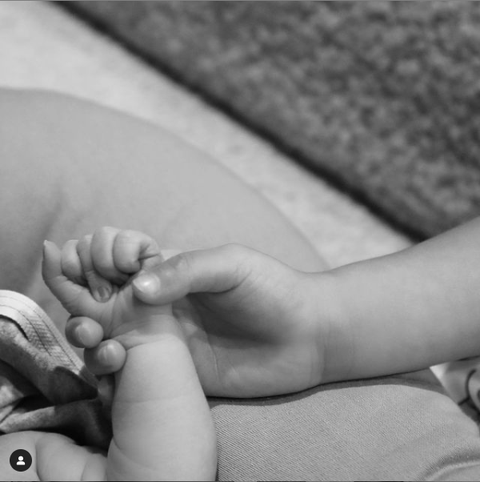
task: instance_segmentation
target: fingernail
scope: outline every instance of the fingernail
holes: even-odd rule
[[[101,302],[105,302],[109,300],[111,296],[111,291],[108,287],[104,286],[101,286],[96,289],[96,296],[97,300]]]
[[[114,355],[114,349],[108,343],[99,350],[98,356],[99,360],[102,365],[107,366],[111,364],[111,360]]]
[[[79,326],[74,330],[76,339],[81,343],[84,347],[88,345],[88,332],[81,326]]]
[[[147,294],[155,294],[159,292],[161,286],[159,278],[157,276],[149,274],[146,274],[139,276],[133,281],[133,285],[140,291]]]

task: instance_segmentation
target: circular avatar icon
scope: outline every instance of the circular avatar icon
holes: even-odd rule
[[[10,464],[13,469],[19,472],[22,472],[28,470],[32,464],[32,457],[28,451],[22,449],[18,449],[13,452],[10,457]]]

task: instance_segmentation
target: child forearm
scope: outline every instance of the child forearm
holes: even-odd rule
[[[446,361],[480,355],[480,218],[467,224],[401,252],[339,268],[329,273],[337,290],[344,319],[340,325],[344,342],[342,347],[350,347],[350,353],[344,354],[349,361],[339,373],[333,366],[329,377],[333,379],[360,378],[416,370]]]
[[[216,472],[216,447],[213,424],[208,406],[187,347],[181,340],[169,339],[129,348],[124,368],[116,375],[116,389],[112,409],[113,438],[108,455],[107,476],[109,480],[214,480]]]

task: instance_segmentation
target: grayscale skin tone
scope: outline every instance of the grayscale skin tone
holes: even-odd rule
[[[200,249],[237,242],[273,256],[291,266],[306,270],[323,270],[328,265],[296,228],[262,196],[209,156],[161,127],[91,102],[56,93],[1,88],[0,93],[0,140],[1,174],[0,205],[4,208],[0,217],[0,288],[21,292],[39,304],[63,332],[69,315],[44,283],[41,274],[42,245],[45,238],[62,247],[68,240],[78,239],[102,226],[112,225],[148,233],[164,248],[184,250]],[[64,460],[57,457],[57,466],[48,462],[49,458],[35,456],[40,441],[46,435],[60,445],[75,445],[74,441],[58,434],[29,431],[0,436],[0,473],[12,480],[68,480],[68,473],[62,472]],[[10,468],[8,460],[13,447],[28,449],[35,460],[28,472],[19,473]],[[103,366],[108,373],[119,369],[109,365],[110,356],[121,361],[123,347],[112,340]],[[112,385],[107,379],[99,384],[102,392],[107,394]],[[69,463],[67,468],[77,470],[69,480],[79,480],[83,474]]]
[[[43,283],[39,267],[43,239],[49,239],[61,246],[70,239],[78,239],[104,225],[139,230],[157,240],[160,247],[197,254],[166,265],[175,280],[183,279],[174,269],[209,253],[217,260],[232,255],[255,273],[268,268],[277,280],[276,294],[294,278],[295,285],[284,300],[303,298],[301,319],[310,319],[307,346],[325,348],[323,365],[310,364],[305,384],[358,378],[417,369],[444,361],[478,355],[479,340],[475,315],[478,311],[478,220],[399,253],[326,272],[328,265],[288,221],[254,191],[209,158],[163,130],[120,113],[64,96],[44,93],[0,90],[0,152],[2,160],[2,178],[9,188],[0,190],[0,204],[5,207],[1,217],[0,281],[4,288],[23,292],[41,305],[62,330],[68,314]],[[117,372],[125,362],[125,349],[119,342],[103,340],[101,328],[89,317],[75,317],[68,322],[67,334],[85,353],[85,360],[93,372],[105,374]],[[13,480],[69,479],[47,470],[62,470],[61,462],[54,467],[36,454],[44,445],[38,442],[48,435],[57,445],[75,445],[73,441],[56,433],[24,432],[0,436],[0,460],[7,460],[13,446],[27,449],[35,456],[31,470],[22,474],[11,472],[8,463],[0,463],[0,472]],[[274,360],[277,353],[296,353],[306,338],[293,327],[285,332],[297,336],[292,349],[274,326],[259,337],[256,331],[241,332],[244,350],[252,340],[277,348],[268,352]],[[194,309],[191,300],[207,302],[210,311],[226,292],[209,293],[207,289],[172,303],[185,319],[202,319],[202,313]],[[258,378],[249,388],[243,371],[233,385],[223,385],[223,390],[248,394],[302,389],[299,383],[283,380],[260,390]],[[206,384],[212,359],[189,351]],[[150,304],[165,304],[164,294],[147,288],[144,292]],[[107,400],[114,385],[106,379],[100,384]],[[271,368],[278,373],[286,370],[284,363],[272,363]],[[191,279],[211,279],[200,268]],[[92,457],[89,468],[104,459]],[[218,248],[233,242],[242,246]],[[318,348],[309,349],[314,361]],[[83,476],[78,468],[73,481]],[[227,336],[222,330],[215,340]],[[231,273],[222,280],[236,279]],[[222,374],[232,375],[229,366]],[[359,393],[370,388],[358,386]],[[369,406],[362,406],[369,417]],[[183,281],[180,286],[195,286]],[[253,276],[248,283],[255,286]],[[222,311],[215,313],[219,321]]]
[[[146,303],[160,307],[188,296],[191,304],[197,307],[196,324],[202,331],[201,336],[188,325],[187,338],[206,394],[225,396],[250,397],[293,392],[323,383],[414,371],[443,362],[480,355],[480,325],[477,320],[480,309],[480,261],[478,243],[480,236],[480,217],[443,234],[397,253],[318,273],[307,273],[295,270],[264,254],[238,245],[182,253],[150,269],[135,281],[135,296]],[[96,348],[90,348],[88,362],[92,369],[102,371],[102,364]],[[113,351],[109,366],[121,366],[121,357]],[[83,325],[86,331],[95,325],[91,320]],[[70,339],[79,344],[74,333],[70,331]]]
[[[66,449],[74,465],[84,465],[89,477],[98,480],[214,480],[216,472],[216,439],[212,418],[182,331],[174,317],[171,305],[154,306],[143,303],[133,295],[132,276],[135,272],[156,264],[162,259],[155,243],[145,235],[136,232],[107,229],[81,239],[67,242],[61,251],[54,243],[46,241],[44,247],[43,276],[46,284],[72,316],[88,316],[102,327],[104,337],[118,342],[126,351],[124,367],[116,373],[111,415],[112,419],[113,437],[106,456],[95,454],[96,470],[90,467],[90,456],[80,447],[59,445],[47,437],[42,443],[44,452],[48,452],[53,444],[58,452],[57,457],[64,458]]]

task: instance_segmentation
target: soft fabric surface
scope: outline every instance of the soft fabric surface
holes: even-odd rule
[[[452,400],[443,394],[437,382],[428,371],[392,377],[322,386],[285,396],[251,399],[210,399],[209,403],[217,429],[218,445],[218,480],[390,480],[394,478],[400,480],[478,480],[480,468],[480,441],[476,425],[461,413]],[[111,437],[110,425],[102,413],[96,390],[96,382],[70,348],[52,322],[39,306],[21,294],[0,289],[0,434],[26,430],[50,430],[66,434],[79,443],[104,448],[108,447]],[[369,417],[363,408],[366,404],[374,409]]]
[[[52,431],[65,434],[80,443],[107,449],[112,436],[110,423],[104,416],[101,403],[97,395],[97,381],[80,360],[43,310],[34,302],[20,293],[0,289],[0,434],[31,430]]]
[[[66,2],[64,6],[89,18],[178,79],[193,87],[291,152],[300,160],[347,189],[410,232],[425,236],[433,235],[480,213],[478,111],[480,28],[480,3],[452,2],[97,2]]]

